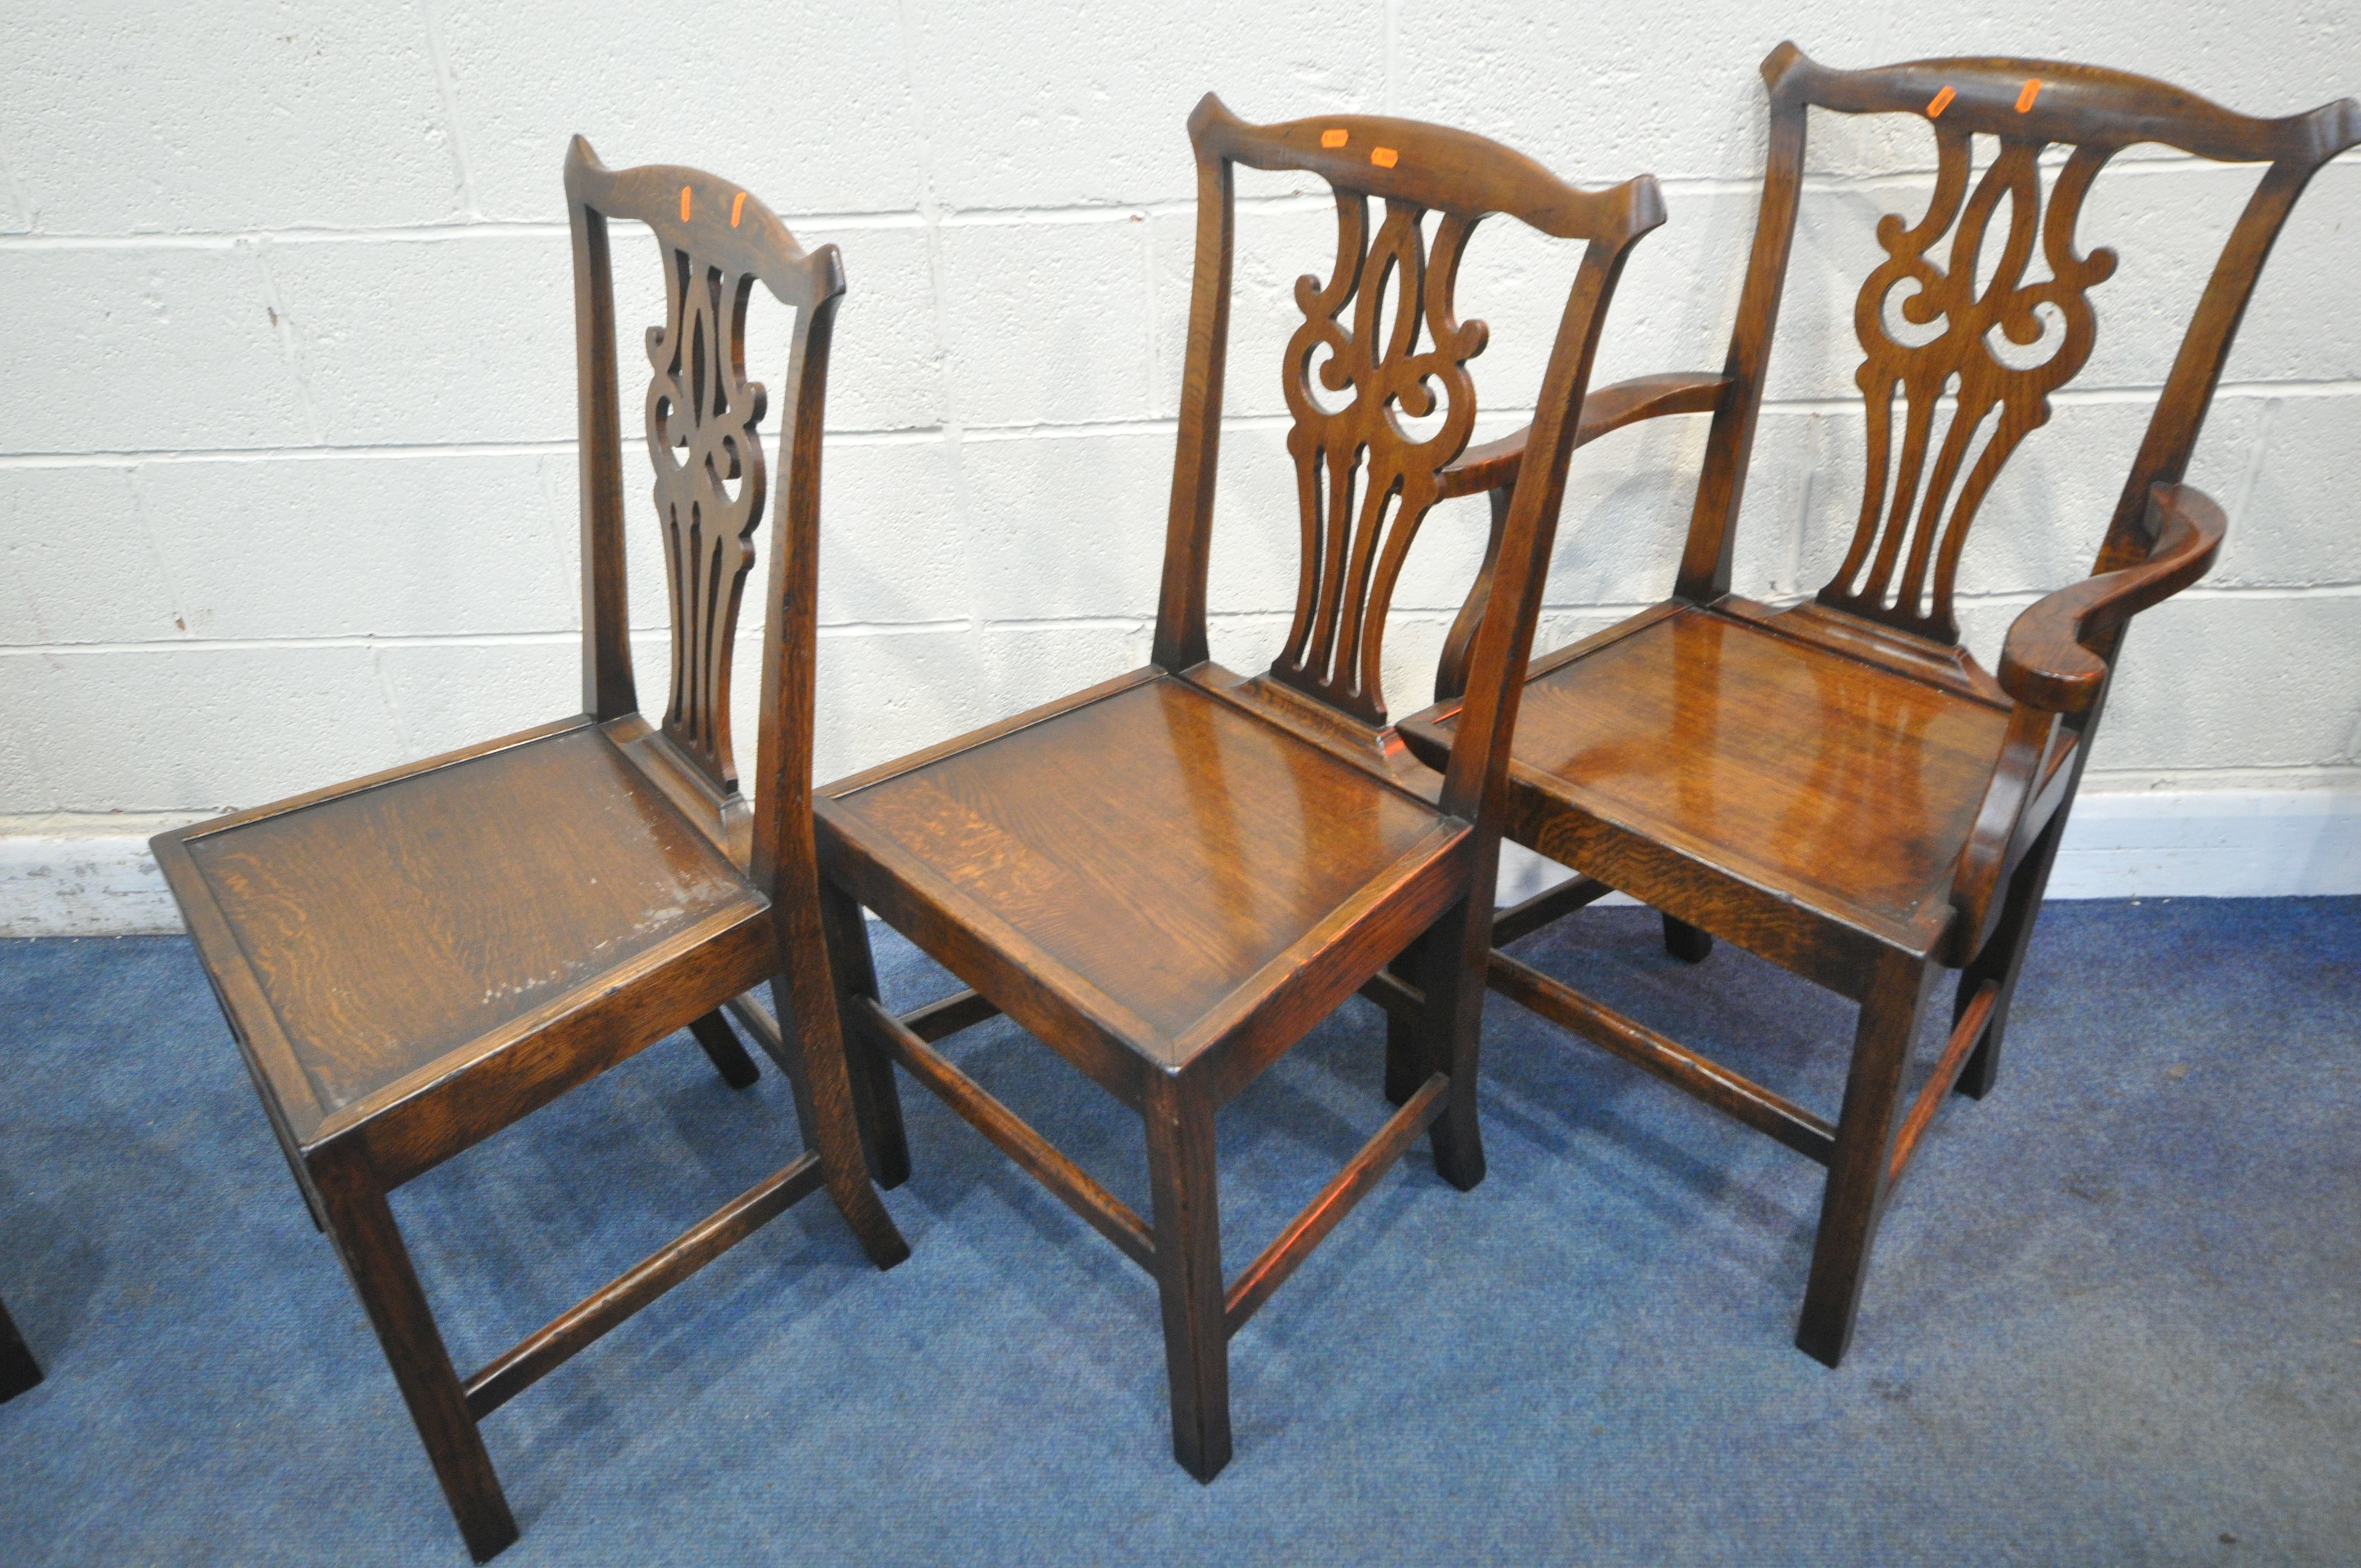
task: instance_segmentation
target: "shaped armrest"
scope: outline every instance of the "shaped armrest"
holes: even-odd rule
[[[1714,411],[1729,378],[1718,374],[1677,373],[1638,378],[1590,391],[1585,398],[1574,444],[1578,447],[1627,424],[1666,414]],[[1470,447],[1438,473],[1438,499],[1513,486],[1529,433],[1529,426],[1506,436]]]
[[[2148,510],[2156,538],[2147,559],[2140,565],[2094,576],[2037,600],[2017,618],[2007,635],[1999,672],[2000,684],[2015,700],[2052,714],[2080,714],[2098,697],[2108,666],[2091,645],[2139,611],[2159,602],[2201,578],[2213,563],[2224,533],[2225,520],[2218,505],[2192,486],[2158,484],[2151,487]]]

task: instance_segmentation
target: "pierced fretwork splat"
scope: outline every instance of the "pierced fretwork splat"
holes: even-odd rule
[[[2078,147],[2056,179],[2048,213],[2042,213],[2038,140],[2004,137],[1997,156],[1969,195],[1972,139],[1966,130],[1938,126],[1937,184],[1927,213],[1914,228],[1894,214],[1881,218],[1876,236],[1889,257],[1867,279],[1855,304],[1856,331],[1867,356],[1856,377],[1867,409],[1866,479],[1858,527],[1843,565],[1817,597],[1822,603],[1948,643],[1958,640],[1952,601],[1958,558],[1981,502],[2018,443],[2049,418],[2048,395],[2081,369],[2095,341],[2095,317],[2085,291],[2112,275],[2116,258],[2110,249],[2078,255],[2073,234],[2083,200],[2113,148],[2093,144]],[[2043,305],[2056,312],[2057,347],[2046,359],[2024,367],[2004,363],[1990,339],[1994,331],[2023,349],[2044,340]],[[1905,323],[1941,328],[1926,343],[1905,346],[1887,334],[1884,314],[1890,293],[1907,283],[1916,289],[1895,303]],[[1975,281],[1985,235],[2004,197],[2009,203],[2008,226],[1988,284],[1979,292]],[[2022,281],[2038,228],[2049,278],[2031,283]],[[1947,270],[1927,255],[1956,221]],[[1898,389],[1905,405],[1898,463],[1894,459],[1894,401]],[[1947,393],[1956,398],[1938,448],[1934,433]]]
[[[1324,288],[1311,275],[1298,280],[1295,297],[1306,318],[1288,345],[1282,380],[1294,421],[1288,442],[1298,470],[1302,536],[1301,575],[1294,621],[1271,675],[1376,726],[1387,722],[1380,663],[1386,614],[1397,576],[1422,520],[1437,498],[1437,472],[1464,451],[1477,413],[1473,387],[1464,365],[1486,345],[1486,324],[1456,322],[1452,306],[1456,270],[1476,220],[1446,212],[1437,225],[1431,266],[1422,228],[1424,208],[1391,199],[1373,246],[1367,239],[1367,199],[1359,192],[1338,191],[1339,241],[1335,271]],[[1316,368],[1320,386],[1350,400],[1331,411],[1312,393],[1313,358],[1324,347],[1328,357]],[[1424,436],[1404,429],[1400,419],[1437,420],[1441,422]],[[1336,319],[1349,300],[1356,302],[1350,331]],[[1416,353],[1422,328],[1433,347]],[[1392,304],[1379,321],[1390,288]]]
[[[654,371],[646,400],[646,422],[672,605],[672,682],[661,730],[726,793],[736,785],[730,727],[730,651],[745,578],[754,557],[751,536],[762,519],[766,488],[763,452],[756,427],[765,413],[765,389],[744,379],[744,330],[754,276],[708,266],[677,247],[666,250],[667,323],[646,333],[647,352]]]

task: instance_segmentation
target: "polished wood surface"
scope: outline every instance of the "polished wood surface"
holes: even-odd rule
[[[807,254],[764,206],[708,174],[670,166],[609,172],[577,137],[565,170],[574,239],[581,431],[585,711],[507,738],[159,837],[153,844],[304,1198],[347,1267],[469,1550],[481,1562],[518,1534],[477,1422],[804,1196],[824,1188],[881,1268],[908,1250],[868,1180],[823,940],[809,803],[819,444],[830,326],[844,281],[832,247]],[[789,1080],[807,1151],[463,1382],[453,1366],[386,1200],[390,1190],[684,1026],[728,1083],[745,1088],[759,1073],[722,1014],[767,981],[789,1029],[758,1036]],[[665,323],[649,332],[645,429],[671,584],[672,679],[660,719],[637,713],[623,582],[620,435],[609,217],[637,220],[654,231],[669,292]],[[768,394],[744,376],[746,319],[757,281],[795,314],[763,640],[756,800],[739,791],[728,720],[733,630],[770,491],[761,432]]]
[[[2317,167],[2361,139],[2361,106],[2348,100],[2279,120],[2244,116],[2156,81],[2097,68],[2036,60],[1942,59],[1857,72],[1823,68],[1786,43],[1763,61],[1771,116],[1760,214],[1673,598],[1531,665],[1513,745],[1510,835],[1586,874],[1494,923],[1504,945],[1616,887],[1662,910],[1668,950],[1697,963],[1724,938],[1861,1003],[1842,1113],[1831,1124],[1503,953],[1489,967],[1495,988],[1830,1168],[1797,1344],[1833,1365],[1849,1342],[1879,1215],[1946,1094],[1990,1091],[2017,977],[2130,617],[2202,576],[2224,533],[2221,510],[2181,480],[2235,329],[2279,229]],[[2091,355],[2099,323],[2092,294],[2118,272],[2114,251],[2084,248],[2077,231],[2085,197],[2114,155],[2141,141],[2231,163],[2268,163],[2197,304],[2100,550],[2093,576],[2038,600],[2011,628],[1997,678],[1959,645],[1953,599],[1960,562],[1984,496]],[[1867,438],[1852,535],[1841,566],[1810,603],[1775,610],[1730,593],[1733,543],[1803,189],[1807,111],[1916,117],[1931,135],[1935,179],[1924,210],[1879,219],[1880,260],[1858,287],[1854,313]],[[1428,766],[1446,766],[1460,721],[1461,635],[1485,609],[1479,581],[1437,673],[1437,705],[1400,723],[1400,739]],[[1908,1047],[1937,977],[1954,969],[1953,1030],[1933,1074],[1903,1111]],[[1632,421],[1707,406],[1696,391],[1629,403]],[[1488,444],[1483,471],[1509,472],[1522,437]],[[1416,1080],[1417,1062],[1397,1047],[1388,1079],[1397,1091]]]
[[[898,1062],[1158,1280],[1177,1460],[1207,1482],[1230,1460],[1228,1339],[1424,1131],[1444,1178],[1466,1189],[1485,1171],[1474,1096],[1490,901],[1518,688],[1603,316],[1630,246],[1663,220],[1653,181],[1583,192],[1506,148],[1449,128],[1355,115],[1249,126],[1209,95],[1190,118],[1200,190],[1195,268],[1164,572],[1150,665],[828,787],[814,807],[839,1000],[851,1022],[873,1168],[890,1184],[908,1169],[893,1064]],[[1327,269],[1296,285],[1303,319],[1284,358],[1301,553],[1295,616],[1274,667],[1248,679],[1210,662],[1205,598],[1235,244],[1235,164],[1323,178],[1334,192],[1337,244]],[[1416,1076],[1399,1086],[1406,1105],[1235,1282],[1224,1283],[1219,1218],[1215,1110],[1356,992],[1380,996]],[[1423,773],[1388,727],[1380,654],[1392,594],[1413,538],[1435,499],[1476,486],[1506,484],[1484,573],[1491,611],[1460,642],[1466,709],[1434,775]],[[1484,323],[1457,321],[1453,296],[1464,249],[1490,214],[1582,242],[1531,433],[1511,457],[1484,453],[1464,469]],[[1154,1212],[1136,1214],[931,1047],[931,1039],[998,1013],[1021,1025],[1141,1115]],[[878,1001],[861,904],[910,937],[973,990],[897,1020]],[[1686,384],[1631,394],[1608,415],[1712,396]]]
[[[1791,901],[1894,943],[1929,952],[1949,923],[1950,877],[1999,753],[2006,710],[1861,661],[1835,656],[1712,609],[1687,607],[1529,682],[1516,740],[1517,777],[1536,798],[1586,813],[1733,872]],[[1528,809],[1538,839],[1554,811],[1539,805]]]
[[[719,914],[763,912],[768,900],[591,725],[192,839],[188,850],[258,982],[318,1107],[330,1113],[570,993],[594,992],[615,966]]]
[[[894,848],[935,871],[969,906],[968,920],[993,919],[1018,932],[1068,973],[1126,1005],[1147,1027],[1137,1045],[1162,1067],[1182,1065],[1173,1047],[1204,1016],[1367,885],[1393,873],[1438,828],[1464,835],[1466,826],[1366,772],[1170,676],[1140,685],[852,793],[831,795],[830,828]]]

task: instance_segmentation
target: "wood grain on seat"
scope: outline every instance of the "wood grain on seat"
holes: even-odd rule
[[[318,801],[189,839],[187,847],[253,972],[321,1108],[335,1112],[569,992],[592,987],[622,962],[732,907],[758,913],[767,901],[596,727],[588,726]]]
[[[1692,854],[1849,925],[1878,930],[1903,944],[1947,923],[1951,874],[2000,752],[2008,714],[1982,702],[1700,609],[1686,609],[1553,670],[1529,683],[1512,749],[1520,781],[1625,829]]]
[[[1186,681],[1165,675],[836,796],[831,831],[885,841],[935,872],[965,899],[1137,1014],[1158,1036],[1131,1042],[1168,1066],[1173,1042],[1307,932],[1418,847],[1446,817],[1433,806],[1270,723],[1258,720]]]

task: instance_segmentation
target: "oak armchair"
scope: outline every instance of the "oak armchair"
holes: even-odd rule
[[[1496,990],[1829,1168],[1797,1344],[1833,1366],[1847,1349],[1878,1217],[1949,1091],[1982,1098],[1993,1086],[2014,990],[2130,617],[2202,577],[2222,542],[2223,512],[2182,478],[2237,324],[2279,230],[2315,170],[2361,137],[2361,107],[2348,100],[2281,120],[2249,118],[2160,82],[2114,71],[2026,60],[1938,60],[1853,72],[1822,68],[1785,43],[1763,62],[1771,104],[1768,168],[1736,328],[1721,374],[1658,378],[1640,414],[1711,410],[1713,421],[1685,551],[1670,599],[1531,664],[1512,751],[1509,836],[1583,874],[1497,916],[1488,981]],[[1997,474],[2089,356],[2097,329],[2089,292],[2115,270],[2112,250],[2078,251],[2075,226],[2086,193],[2113,154],[2155,141],[2203,159],[2266,166],[2195,309],[2088,578],[2037,602],[2015,621],[1995,679],[1960,645],[1952,592],[1969,530]],[[1924,215],[1883,217],[1876,235],[1887,256],[1862,283],[1855,311],[1868,446],[1858,521],[1843,565],[1812,601],[1777,611],[1731,593],[1733,540],[1800,200],[1807,110],[1919,118],[1932,131],[1938,172]],[[1662,911],[1668,949],[1695,962],[1719,936],[1861,1003],[1847,1086],[1834,1124],[1498,949],[1615,889]],[[1412,751],[1439,766],[1464,717],[1465,645],[1486,610],[1479,579],[1438,674],[1436,705],[1399,727]],[[1901,1093],[1914,1034],[1934,985],[1957,970],[1951,1031],[1928,1080],[1906,1104]],[[1518,437],[1495,444],[1498,472],[1513,477]],[[1897,342],[1886,323],[1895,310],[1920,341]],[[2026,280],[2037,240],[2048,277]],[[1998,148],[1978,172],[1975,137]]]

